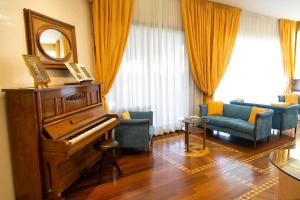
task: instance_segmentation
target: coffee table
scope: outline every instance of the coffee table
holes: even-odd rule
[[[295,199],[299,199],[300,195],[300,149],[280,149],[274,151],[270,153],[269,158],[273,165],[274,165],[279,169],[278,178],[279,183],[278,186],[278,199],[281,200]]]
[[[189,126],[192,125],[197,125],[201,124],[202,128],[198,128],[201,129],[202,129],[203,137],[203,150],[205,150],[206,146],[206,124],[208,121],[207,119],[201,118],[186,118],[182,120],[179,120],[185,124],[185,140],[186,152],[189,152],[189,136],[190,130]]]

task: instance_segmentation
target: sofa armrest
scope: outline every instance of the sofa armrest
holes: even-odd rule
[[[200,106],[199,104],[200,111],[200,115],[203,116],[207,116],[208,106],[207,104],[201,104]]]
[[[153,125],[153,111],[138,112],[136,111],[131,111],[129,112],[130,114],[131,119],[147,119],[149,120],[149,124],[152,125]]]
[[[255,123],[255,128],[256,140],[259,140],[269,136],[271,133],[272,126],[272,122],[273,110],[268,110],[268,111],[260,113],[259,112],[256,116]]]

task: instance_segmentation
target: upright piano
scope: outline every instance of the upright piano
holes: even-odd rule
[[[101,89],[99,84],[90,84],[88,85],[75,85],[54,87],[38,89],[34,88],[16,89],[4,89],[6,101],[7,116],[11,150],[16,198],[21,200],[26,199],[34,200],[47,199],[63,199],[62,192],[81,176],[81,172],[92,167],[101,157],[101,153],[93,149],[93,144],[105,135],[110,134],[114,127],[119,124],[118,116],[113,114],[108,114],[104,111],[101,100]]]

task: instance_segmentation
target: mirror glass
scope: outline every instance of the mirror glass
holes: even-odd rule
[[[40,34],[40,38],[39,39],[40,45],[45,53],[52,58],[56,59],[60,59],[64,58],[69,54],[70,50],[70,43],[66,36],[61,32],[55,29],[46,29]]]

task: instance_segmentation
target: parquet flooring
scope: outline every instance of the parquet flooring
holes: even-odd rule
[[[270,142],[264,141],[259,142],[256,149],[252,148],[252,143],[238,138],[209,134],[207,144],[209,150],[209,154],[201,157],[188,157],[183,155],[184,145],[184,137],[183,133],[175,133],[155,138],[153,152],[151,153],[126,152],[119,158],[119,163],[124,175],[118,179],[114,170],[107,174],[105,183],[97,184],[97,175],[96,173],[88,178],[77,181],[66,193],[67,199],[77,200],[82,199],[97,200],[106,199],[130,199],[134,200],[161,199],[207,200],[214,199],[230,200],[233,199],[244,200],[248,199],[267,200],[277,199],[278,170],[270,162],[267,156],[272,150],[280,148],[293,148],[300,145],[300,132],[297,133],[296,140],[289,136],[294,131],[292,130],[285,133],[281,139],[278,135],[272,135]],[[192,145],[202,144],[201,135],[194,134],[190,136]]]

